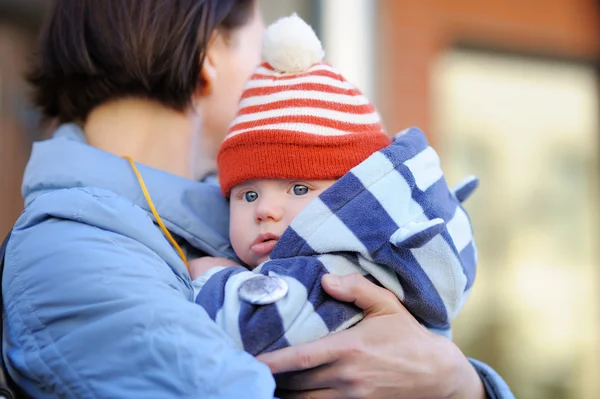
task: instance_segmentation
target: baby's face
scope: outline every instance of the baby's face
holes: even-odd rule
[[[230,224],[230,236],[233,248],[241,260],[248,265],[254,267],[266,260],[280,237],[298,213],[313,199],[333,184],[336,180],[292,180],[274,179],[272,180],[256,180],[243,183],[233,187],[230,196],[231,219]]]

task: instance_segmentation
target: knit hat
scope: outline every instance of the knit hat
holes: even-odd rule
[[[232,187],[249,180],[264,179],[284,179],[333,180],[338,179],[374,153],[389,145],[391,141],[384,131],[378,114],[373,106],[363,94],[331,66],[323,62],[324,53],[320,42],[312,29],[297,14],[276,21],[268,27],[263,40],[263,59],[267,61],[260,65],[246,84],[239,105],[237,114],[217,155],[220,184],[224,195],[229,196]]]

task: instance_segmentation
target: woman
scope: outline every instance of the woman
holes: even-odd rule
[[[234,257],[227,239],[227,207],[214,184],[195,183],[206,171],[206,159],[213,155],[233,115],[244,82],[258,62],[262,22],[254,0],[178,0],[164,1],[108,0],[57,0],[42,33],[36,67],[31,76],[38,104],[47,117],[63,122],[52,139],[35,145],[23,182],[26,209],[15,226],[7,250],[3,287],[6,315],[5,354],[12,377],[35,398],[173,398],[272,398],[275,384],[268,367],[242,351],[237,350],[200,307],[193,304],[186,258],[202,255]],[[484,398],[486,385],[490,397],[511,397],[510,392],[490,368],[475,362],[471,364],[450,341],[428,334],[388,292],[355,275],[340,279],[326,279],[323,284],[330,294],[343,301],[353,301],[365,310],[367,319],[355,328],[308,345],[275,352],[261,358],[280,378],[279,384],[285,397],[335,398],[339,397]]]

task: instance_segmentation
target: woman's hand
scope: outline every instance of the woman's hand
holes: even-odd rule
[[[190,275],[193,280],[201,276],[212,267],[221,266],[237,266],[239,265],[235,262],[226,258],[221,258],[213,257],[205,256],[207,257],[202,257],[192,260],[188,263]]]
[[[458,348],[448,339],[431,333],[418,323],[392,293],[373,284],[360,275],[340,277],[325,275],[322,280],[323,288],[336,299],[347,302],[353,302],[365,311],[365,320],[352,328],[311,343],[283,349],[270,353],[261,355],[257,358],[268,365],[276,376],[278,393],[282,398],[331,399],[343,398],[446,399],[484,399],[485,394],[482,382],[474,369]]]

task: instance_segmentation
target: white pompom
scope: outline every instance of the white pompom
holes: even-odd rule
[[[276,71],[284,73],[296,73],[305,71],[313,65],[322,61],[324,57],[324,52],[320,41],[311,27],[295,13],[290,16],[282,18],[276,21],[268,27],[263,38],[263,57]]]

